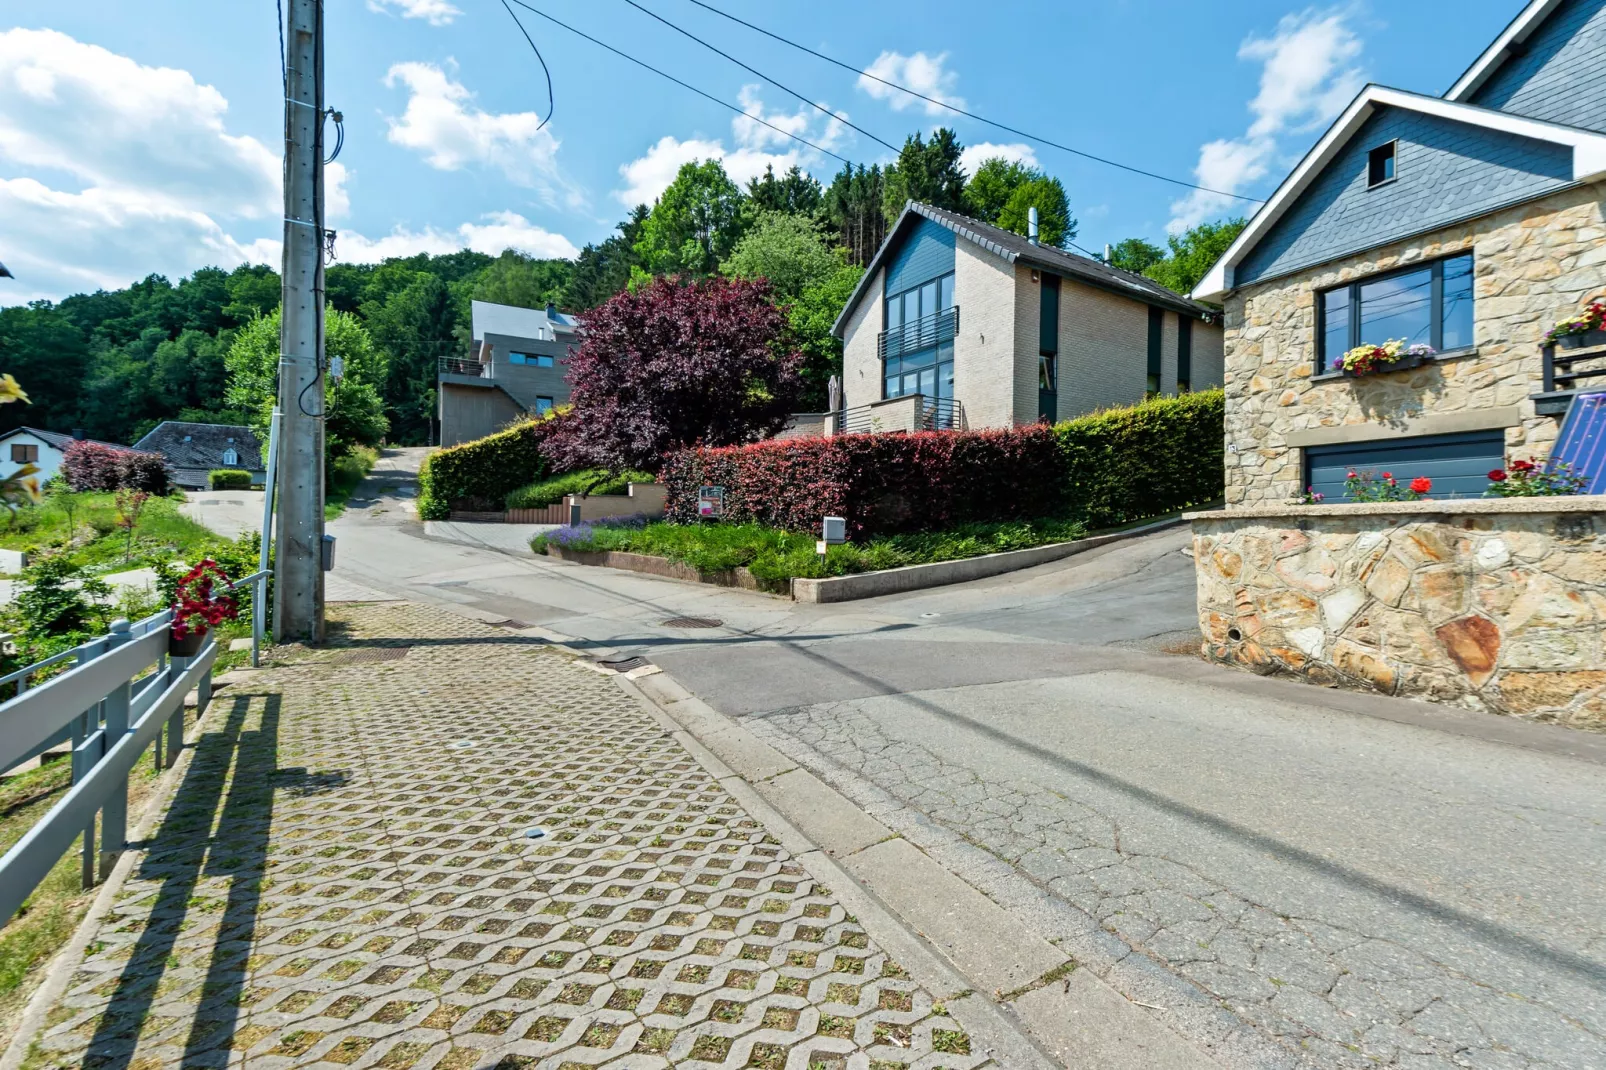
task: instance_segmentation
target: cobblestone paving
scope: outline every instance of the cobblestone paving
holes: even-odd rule
[[[302,652],[302,664],[267,671],[217,696],[179,792],[30,1055],[30,1065],[109,1068],[342,1066],[396,1068],[744,1067],[831,1070],[991,1066],[963,1031],[656,722],[610,680],[520,636],[404,603],[343,608],[346,650]]]
[[[745,725],[776,748],[866,802],[882,792],[999,858],[1124,941],[1134,952],[1167,964],[1213,1000],[1263,1030],[1295,1059],[1326,1067],[1398,1067],[1413,1070],[1538,1070],[1543,1067],[1594,1070],[1606,1067],[1606,997],[1586,982],[1552,1005],[1497,988],[1395,941],[1279,913],[1230,891],[1231,874],[1213,873],[1123,845],[1120,822],[1069,777],[1047,782],[978,777],[961,754],[939,753],[887,735],[878,721],[848,702],[777,711],[744,719]]]

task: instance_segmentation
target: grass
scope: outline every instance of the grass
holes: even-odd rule
[[[606,473],[599,469],[584,469],[566,473],[520,487],[506,495],[504,504],[507,509],[540,508],[561,502],[566,495],[588,493],[597,495],[625,493],[628,482],[651,483],[655,479],[650,473],[630,471],[604,480]],[[591,486],[600,479],[604,481],[598,485]]]
[[[217,535],[180,512],[182,497],[152,497],[146,502],[139,517],[131,545],[126,532],[119,527],[114,494],[107,492],[85,492],[69,496],[52,495],[39,505],[22,509],[0,522],[0,548],[34,552],[70,546],[69,560],[92,573],[114,572],[188,557],[203,547],[217,541]],[[72,519],[69,531],[69,502]]]
[[[781,589],[795,577],[811,578],[852,574],[919,564],[960,559],[1078,539],[1087,534],[1081,521],[1058,518],[1041,518],[1029,520],[964,524],[944,531],[909,533],[874,538],[864,543],[832,546],[822,562],[813,537],[754,524],[583,524],[575,528],[563,528],[532,539],[532,550],[543,554],[550,545],[581,551],[623,551],[667,558],[703,572],[719,572],[745,566],[767,589]]]
[[[325,498],[325,520],[335,520],[344,513],[350,497],[378,460],[378,450],[368,447],[355,445],[349,452],[333,460],[327,484]]]

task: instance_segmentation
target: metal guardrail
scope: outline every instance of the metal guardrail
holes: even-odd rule
[[[921,397],[921,404],[918,430],[963,430],[966,426],[966,419],[962,403],[955,399],[926,397],[918,395],[904,395]],[[873,433],[894,430],[908,430],[902,427],[892,428],[883,425],[876,412],[883,406],[871,404],[836,411],[826,415],[832,422],[832,434]]]
[[[955,338],[959,327],[959,309],[957,305],[938,312],[881,332],[877,336],[878,358],[882,360],[921,350]]]
[[[72,744],[72,787],[0,860],[0,926],[7,923],[78,837],[82,835],[82,884],[86,889],[97,883],[96,814],[100,814],[98,879],[103,880],[127,843],[128,777],[146,747],[156,744],[153,753],[158,769],[173,766],[183,745],[185,696],[194,688],[203,714],[211,696],[211,671],[219,653],[215,637],[210,636],[194,657],[169,657],[171,609],[136,622],[116,620],[107,634],[0,678],[0,682],[17,682],[19,694],[0,705],[0,770],[9,769],[69,739]],[[271,573],[262,571],[235,582],[253,587],[252,665],[258,665],[265,614],[265,583]],[[69,660],[78,662],[73,668],[30,688],[31,676]]]
[[[438,373],[461,375],[482,378],[494,378],[494,363],[489,361],[481,361],[475,358],[442,357],[438,359]]]

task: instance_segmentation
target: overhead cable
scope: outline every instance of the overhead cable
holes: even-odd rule
[[[540,63],[545,75],[549,100],[549,106],[547,115],[536,128],[537,133],[550,122],[555,111],[555,98],[553,92],[553,85],[550,71],[539,49],[531,36],[506,0],[502,0],[502,4],[519,29]]]

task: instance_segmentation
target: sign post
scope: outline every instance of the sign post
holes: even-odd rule
[[[699,488],[699,517],[707,519],[717,519],[723,515],[723,508],[724,488],[720,486],[704,486]]]

